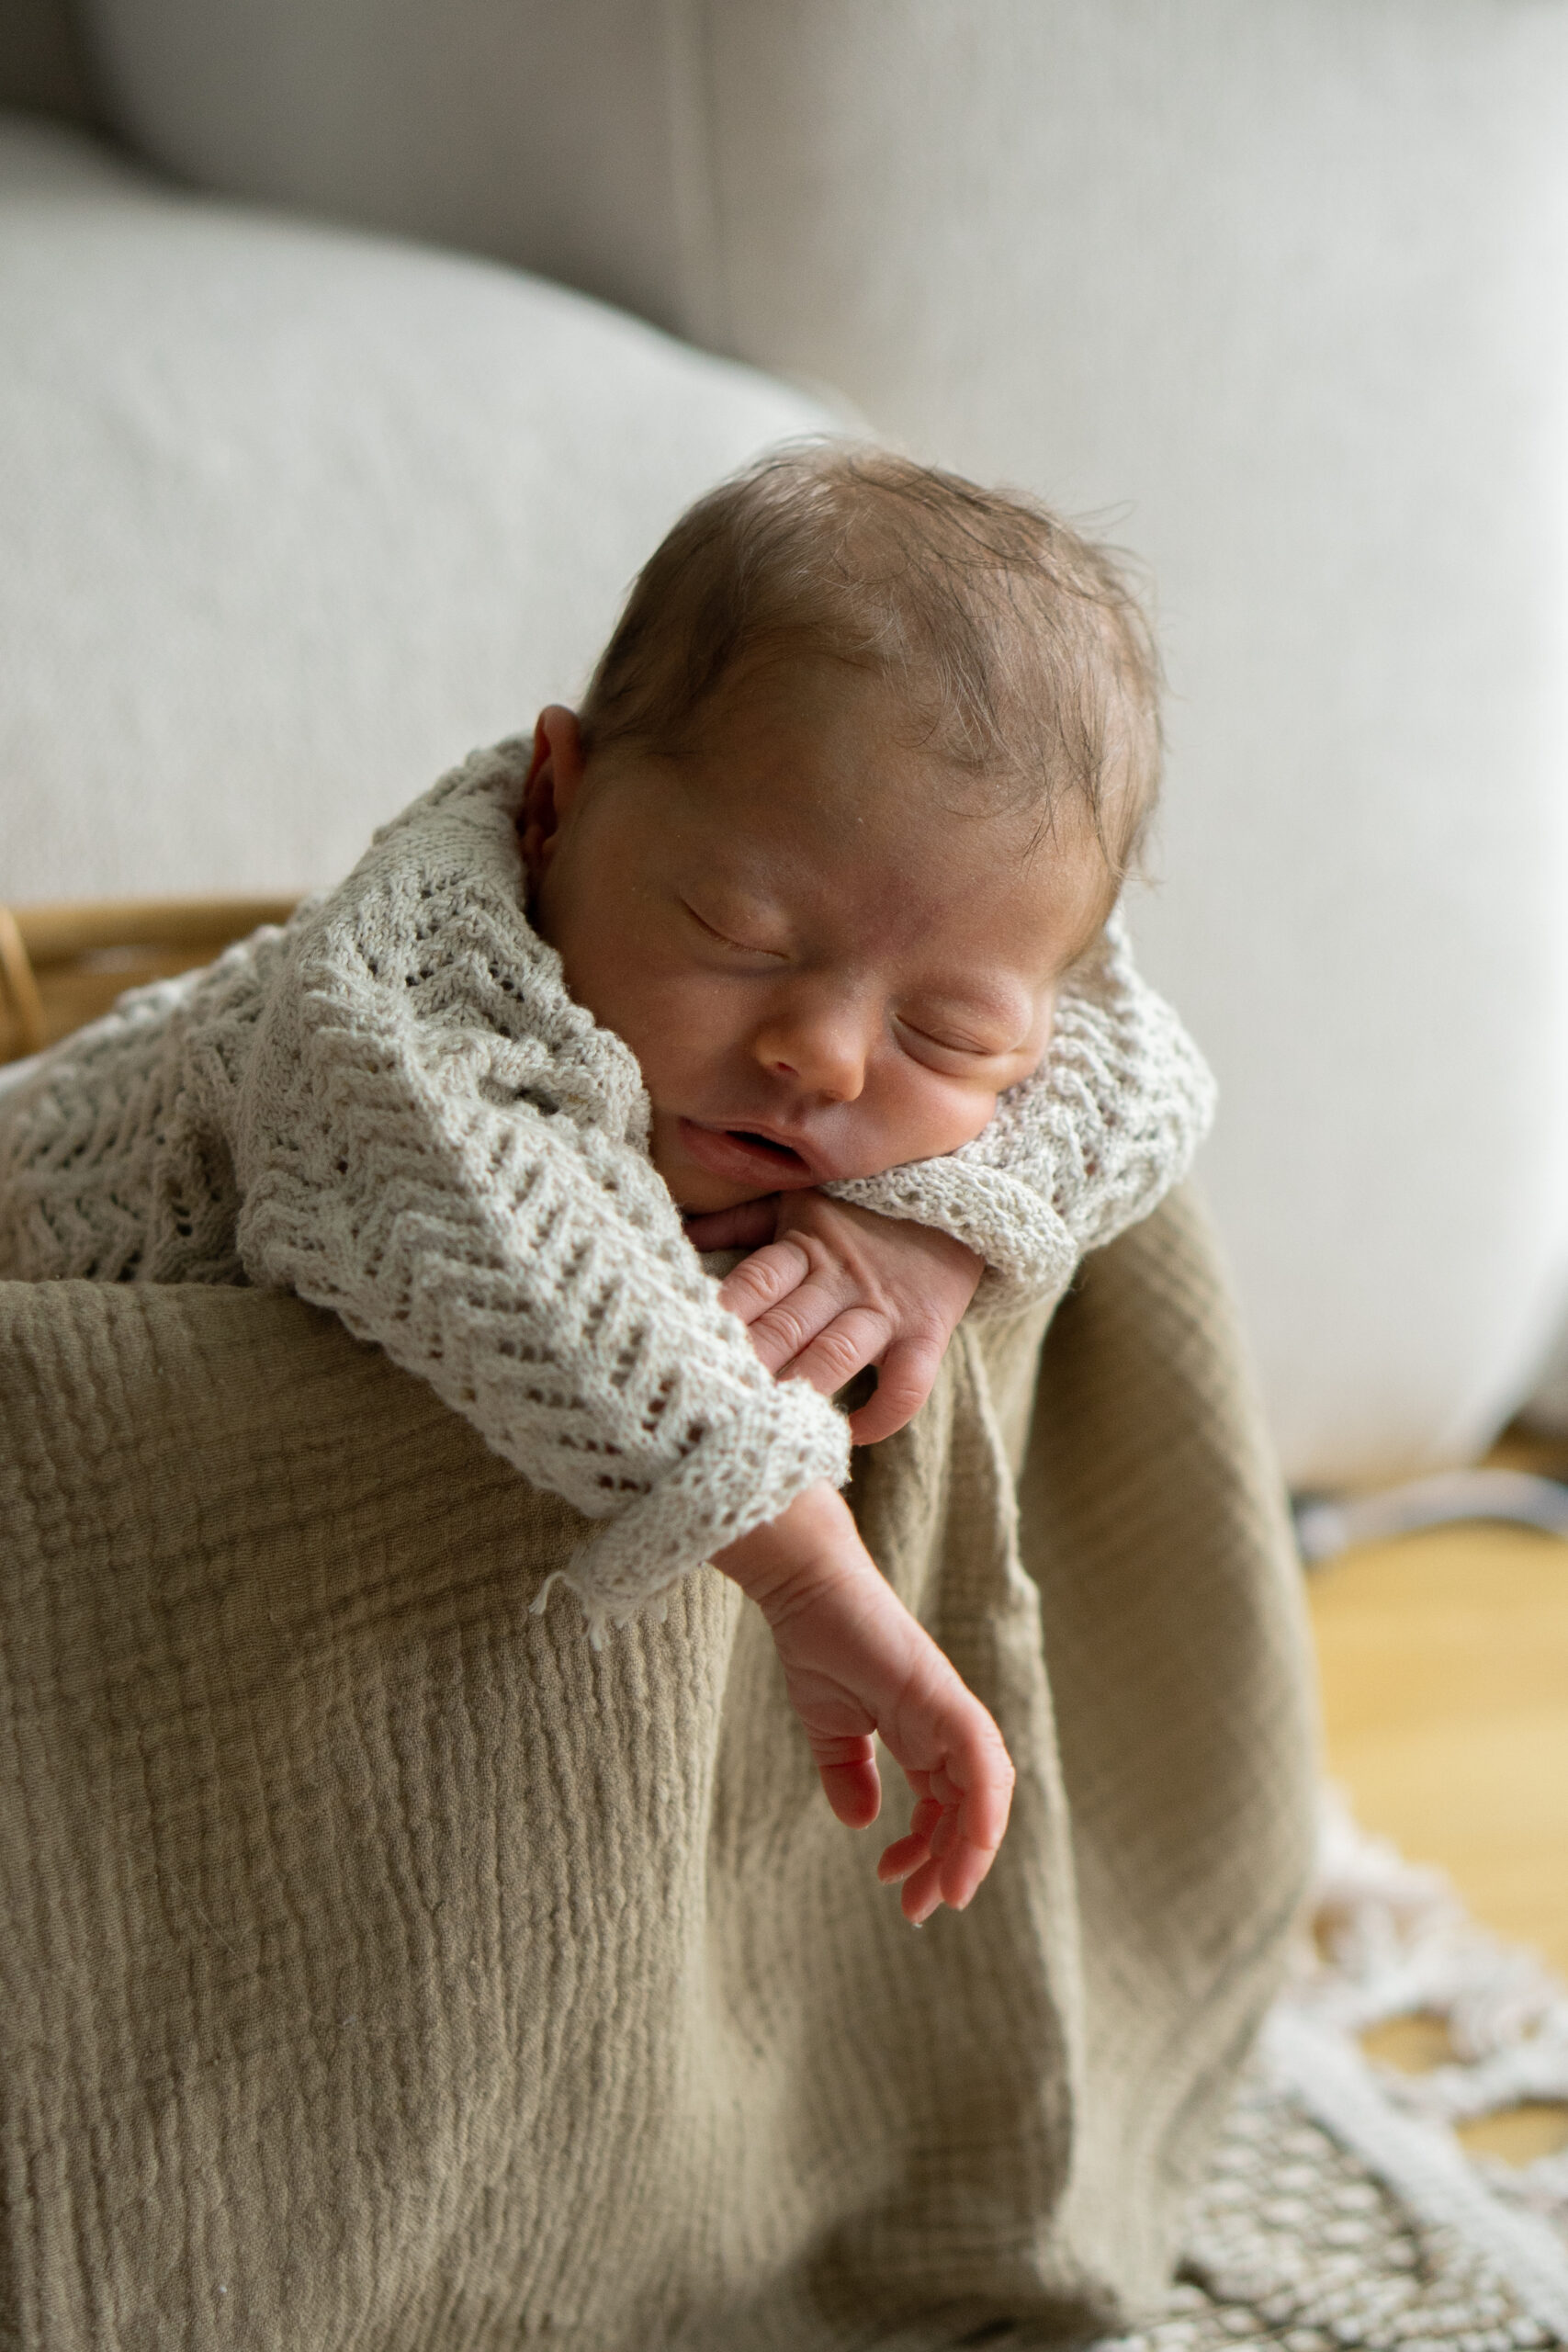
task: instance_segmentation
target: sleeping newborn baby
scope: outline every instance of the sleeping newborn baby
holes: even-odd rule
[[[1211,1112],[1210,1080],[1173,1015],[1136,978],[1112,910],[1151,809],[1158,768],[1156,663],[1140,616],[1110,561],[1040,508],[888,456],[824,447],[780,455],[705,498],[677,525],[641,575],[579,712],[551,706],[525,739],[473,757],[384,831],[344,885],[194,975],[130,995],[0,1102],[0,1275],[255,1283],[298,1291],[424,1378],[518,1469],[598,1523],[565,1571],[597,1641],[706,1559],[761,1606],[833,1811],[857,1827],[878,1814],[877,1734],[915,1792],[910,1829],[881,1857],[912,1922],[970,1901],[1005,1830],[1013,1770],[989,1714],[877,1572],[840,1495],[851,1444],[886,1438],[919,1409],[962,1317],[1014,1314],[1061,1295],[1080,1256],[1147,1212],[1186,1167]],[[876,1389],[850,1419],[830,1400],[870,1366]],[[721,1283],[697,1253],[747,1251]]]

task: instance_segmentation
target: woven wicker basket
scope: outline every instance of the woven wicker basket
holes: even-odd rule
[[[0,904],[0,1063],[33,1054],[107,1010],[124,990],[210,962],[228,944],[265,924],[286,922],[295,901],[287,899],[227,898],[68,902],[9,909]]]

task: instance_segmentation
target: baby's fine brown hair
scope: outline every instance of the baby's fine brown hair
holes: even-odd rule
[[[1148,625],[1110,551],[1084,538],[1038,503],[875,449],[812,443],[770,456],[705,496],[680,519],[643,569],[592,680],[579,718],[589,756],[624,742],[671,758],[688,748],[718,687],[739,674],[795,659],[833,659],[887,680],[908,715],[908,739],[1042,808],[1043,831],[1065,803],[1086,810],[1115,881],[1135,862],[1158,793],[1160,660]]]

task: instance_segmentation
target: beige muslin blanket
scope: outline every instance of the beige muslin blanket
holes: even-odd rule
[[[873,1872],[880,1830],[857,1839],[829,1815],[759,1616],[712,1570],[686,1577],[663,1624],[640,1619],[594,1652],[570,1599],[529,1606],[586,1524],[525,1483],[422,1384],[299,1300],[234,1288],[0,1284],[0,2342],[60,2352],[855,2352],[954,2346],[1006,2319],[1032,2345],[1096,2329],[1159,2290],[1212,2131],[1277,1974],[1309,1857],[1309,1688],[1291,1547],[1205,1231],[1180,1194],[1087,1265],[1040,1353],[1038,1318],[961,1330],[930,1404],[902,1435],[858,1456],[853,1504],[876,1559],[1000,1720],[1020,1772],[1010,1837],[971,1910],[912,1932]]]

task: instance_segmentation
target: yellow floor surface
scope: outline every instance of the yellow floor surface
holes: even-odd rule
[[[1568,1979],[1568,1541],[1477,1522],[1358,1548],[1312,1574],[1307,1589],[1320,1664],[1328,1773],[1348,1789],[1361,1824],[1392,1838],[1409,1860],[1438,1864],[1450,1875],[1474,1917],[1507,1939],[1533,1945]],[[1540,2109],[1467,2129],[1466,2141],[1519,2160],[1568,2141],[1568,2110]],[[1441,2035],[1410,2025],[1369,2044],[1394,2063],[1425,2065],[1442,2054]],[[1501,1448],[1494,1460],[1562,1473],[1568,1456]]]

